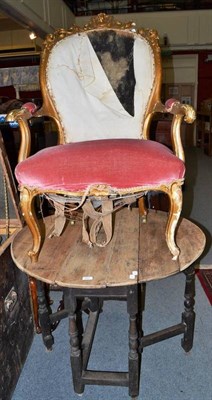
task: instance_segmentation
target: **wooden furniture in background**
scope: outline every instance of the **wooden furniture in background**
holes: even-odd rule
[[[197,122],[198,134],[197,143],[204,151],[207,155],[212,156],[212,99],[208,99],[204,101],[203,101],[201,105],[200,109],[197,113]]]
[[[32,341],[34,328],[31,310],[27,276],[17,269],[11,257],[10,248],[11,241],[17,232],[22,226],[22,222],[18,207],[19,201],[17,190],[13,177],[13,173],[10,165],[10,161],[6,152],[3,139],[0,131],[0,366],[0,399],[10,400],[14,389],[16,385],[27,355]]]
[[[17,229],[20,229],[23,225],[23,221],[18,207],[19,203],[19,197],[17,187],[14,178],[9,159],[6,150],[1,132],[0,133],[0,192],[0,256],[11,242],[13,235]]]
[[[153,119],[150,132],[150,138],[157,141],[158,142],[164,144],[172,149],[173,148],[170,131],[171,129],[172,120],[168,114],[160,115],[162,114],[156,114],[154,118]],[[194,124],[187,124],[184,122],[182,122],[181,127],[181,137],[183,148],[191,147],[194,146],[195,142],[194,135]]]

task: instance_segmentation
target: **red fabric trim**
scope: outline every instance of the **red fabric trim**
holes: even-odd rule
[[[199,270],[195,272],[198,277],[203,289],[204,289],[206,295],[211,305],[212,305],[212,289],[207,282],[204,277],[204,270]]]
[[[45,189],[76,191],[85,190],[88,186],[98,184],[104,184],[119,189],[127,189],[140,186],[166,184],[184,177],[185,169],[184,163],[178,158],[165,146],[161,144],[150,140],[124,139],[109,139],[105,140],[101,140],[71,143],[48,148],[40,151],[19,164],[16,168],[16,176],[19,183],[23,185]]]
[[[177,102],[178,103],[180,103],[179,100],[173,99],[175,98],[171,98],[169,99],[165,102],[165,106],[167,110],[170,110],[172,108],[173,104]]]
[[[27,102],[23,104],[22,108],[24,108],[28,110],[31,114],[34,114],[37,109],[37,105],[35,103],[31,102]]]

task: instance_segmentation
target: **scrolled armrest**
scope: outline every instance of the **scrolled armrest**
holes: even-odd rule
[[[169,98],[165,103],[165,105],[160,102],[157,103],[155,108],[154,111],[156,112],[169,113],[175,115],[182,115],[184,119],[185,122],[192,124],[196,118],[196,113],[194,109],[191,105],[179,103],[181,102],[173,98]]]
[[[184,121],[188,123],[193,123],[196,118],[196,114],[194,109],[191,105],[185,104],[180,103],[178,100],[171,98],[172,99],[168,99],[165,103],[165,112],[167,112],[175,115],[178,114],[184,115]]]
[[[37,106],[33,103],[32,102],[28,102],[24,104],[23,104],[21,108],[12,110],[12,111],[8,113],[6,117],[6,121],[11,122],[16,121],[19,125],[20,130],[21,134],[21,143],[19,151],[18,162],[25,160],[29,155],[30,154],[31,144],[31,136],[28,121],[30,119],[34,116],[37,110]]]
[[[196,114],[194,108],[187,104],[181,104],[177,99],[169,98],[165,103],[165,105],[160,102],[160,101],[155,105],[154,112],[168,113],[173,115],[171,128],[171,132],[172,146],[175,153],[180,159],[185,160],[183,147],[181,139],[181,124],[182,120],[190,124],[193,123],[196,118]]]
[[[27,120],[31,118],[35,113],[37,109],[37,105],[31,102],[26,102],[28,103],[23,104],[21,108],[17,109],[15,109],[9,112],[6,117],[6,121],[10,122],[17,121],[21,119]]]

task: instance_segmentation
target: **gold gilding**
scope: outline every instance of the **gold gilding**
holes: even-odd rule
[[[180,135],[180,130],[182,119],[189,123],[193,122],[195,118],[195,111],[191,106],[179,103],[179,101],[173,101],[169,109],[161,103],[160,96],[162,80],[162,72],[160,51],[158,34],[156,30],[144,29],[135,30],[135,25],[131,22],[123,23],[116,20],[112,15],[100,14],[92,17],[90,22],[83,27],[74,26],[67,30],[63,29],[59,29],[53,34],[48,35],[44,43],[43,51],[41,56],[40,73],[40,79],[41,89],[43,96],[43,106],[36,113],[37,116],[47,116],[52,118],[56,124],[59,135],[59,143],[65,143],[66,140],[63,129],[63,125],[57,112],[47,84],[47,66],[49,57],[54,46],[60,41],[69,36],[76,34],[93,30],[103,30],[112,29],[120,31],[132,36],[139,35],[148,43],[153,55],[153,60],[155,67],[155,75],[150,97],[145,113],[143,126],[141,126],[141,135],[144,139],[148,139],[151,121],[155,113],[169,113],[173,115],[171,134],[174,153],[182,160],[184,160],[184,153]],[[178,180],[168,184],[162,184],[158,186],[153,186],[134,188],[129,189],[131,193],[154,191],[160,191],[164,192],[168,195],[170,202],[170,207],[166,231],[166,238],[167,244],[174,259],[177,259],[180,251],[175,242],[175,232],[182,208],[182,185],[185,180]],[[23,187],[20,188],[21,192],[21,203],[22,211],[33,238],[33,243],[32,250],[28,253],[33,262],[37,261],[39,253],[41,249],[43,238],[39,223],[34,208],[34,201],[36,196],[40,194],[44,194],[43,190],[39,188]],[[30,132],[28,122],[31,116],[26,110],[15,110],[7,116],[8,121],[17,120],[20,126],[22,143],[19,157],[19,161],[23,160],[29,155],[30,147]],[[96,186],[91,188],[89,195],[96,196],[107,196],[111,194],[108,187]],[[78,193],[60,191],[48,190],[47,193],[57,193],[69,196],[85,196],[85,192],[76,192]],[[140,212],[143,216],[145,222],[147,213],[143,199],[140,202]],[[125,189],[117,191],[120,195],[127,194],[128,190]]]

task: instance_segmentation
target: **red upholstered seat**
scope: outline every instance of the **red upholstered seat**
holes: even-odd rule
[[[126,189],[143,186],[157,186],[164,183],[170,183],[184,177],[185,169],[183,161],[174,155],[171,150],[159,143],[150,140],[128,139],[108,139],[104,140],[87,141],[74,143],[70,143],[44,149],[20,163],[16,168],[16,176],[20,184],[25,186],[46,189],[76,192],[86,190],[87,186],[98,184],[105,184],[118,189]]]
[[[164,105],[161,101],[162,69],[158,33],[153,29],[136,28],[134,23],[123,23],[103,13],[92,18],[84,27],[74,26],[67,30],[57,30],[44,41],[40,67],[40,83],[43,102],[42,107],[37,111],[32,103],[25,104],[18,110],[14,110],[7,117],[8,121],[18,121],[21,133],[21,142],[18,165],[16,171],[21,193],[20,202],[23,215],[33,238],[33,245],[28,254],[33,262],[37,261],[45,239],[44,231],[38,218],[35,198],[43,195],[55,208],[55,235],[62,234],[66,220],[76,208],[82,208],[82,222],[83,241],[89,244],[97,244],[95,233],[107,220],[105,232],[107,237],[105,245],[109,242],[113,231],[112,212],[136,199],[140,215],[143,221],[147,221],[148,211],[145,196],[151,191],[161,191],[167,195],[169,202],[165,239],[174,260],[178,258],[180,251],[176,243],[176,229],[182,210],[182,188],[185,173],[184,154],[181,138],[181,122],[192,123],[195,118],[195,112],[191,106],[174,99],[168,99]],[[58,136],[58,146],[47,148],[30,157],[31,118],[48,118],[53,124]],[[153,123],[158,117],[158,113],[169,115],[171,122],[170,136],[172,140],[173,152],[162,144],[149,140]]]

